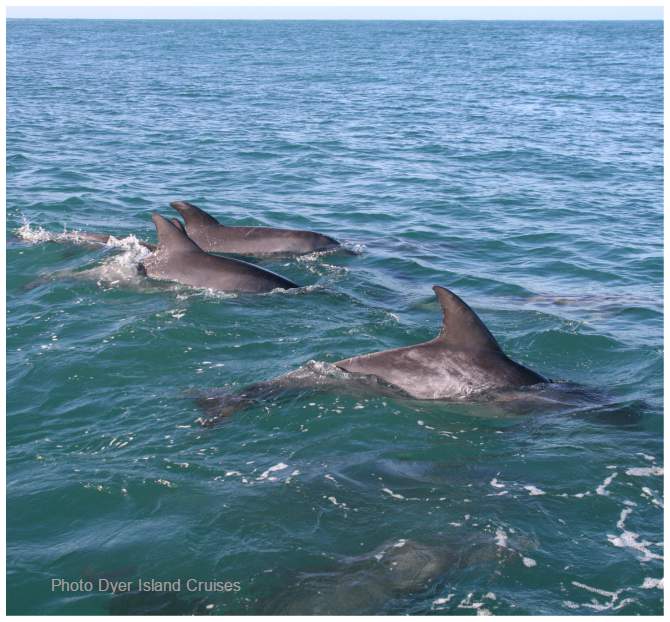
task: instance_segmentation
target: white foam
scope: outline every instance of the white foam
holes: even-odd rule
[[[649,476],[663,476],[665,470],[661,467],[653,466],[651,467],[638,467],[630,468],[626,470],[626,474],[628,475],[640,477]]]
[[[363,254],[365,249],[365,245],[361,243],[356,243],[349,241],[342,241],[341,246],[353,253],[357,255]]]
[[[108,257],[99,265],[84,271],[72,274],[77,276],[95,279],[99,285],[105,284],[112,285],[133,283],[138,284],[145,279],[138,271],[138,266],[142,260],[151,254],[150,250],[141,244],[134,235],[118,239],[111,236],[105,246],[123,251]]]
[[[472,602],[473,593],[469,593],[466,598],[461,601],[458,605],[458,608],[473,609],[477,611],[477,615],[491,615],[490,611],[484,608],[484,602]]]
[[[394,498],[402,500],[406,499],[405,498],[404,496],[398,493],[394,493],[393,491],[388,488],[383,488],[382,491]]]
[[[441,597],[434,600],[432,604],[433,607],[443,605],[447,603],[453,598],[455,594],[452,593],[445,597]]]
[[[499,483],[497,480],[497,478],[493,478],[490,482],[490,485],[495,488],[505,488],[505,484]]]
[[[639,452],[635,455],[639,455],[642,457],[646,460],[651,462],[655,462],[655,457],[641,452]]]
[[[641,496],[646,497],[644,498],[649,498],[652,503],[658,507],[663,508],[664,506],[662,501],[656,498],[654,492],[648,487],[642,487],[642,491]]]
[[[630,548],[642,554],[639,558],[639,562],[646,562],[654,559],[663,560],[663,556],[657,554],[647,548],[654,543],[645,540],[639,541],[639,534],[625,528],[625,522],[627,518],[633,511],[631,507],[627,507],[622,510],[617,526],[622,532],[618,535],[607,534],[607,540],[614,546],[621,548]]]
[[[616,597],[620,591],[614,592],[610,592],[602,589],[589,586],[576,581],[572,581],[572,584],[576,586],[596,594],[612,598]]]
[[[631,597],[619,601],[619,596],[623,590],[619,590],[612,592],[602,589],[590,586],[576,581],[572,581],[573,585],[590,592],[610,599],[608,603],[599,603],[595,598],[589,603],[576,604],[569,601],[565,601],[565,605],[572,609],[583,607],[592,609],[596,611],[617,610],[634,601]]]
[[[336,497],[332,496],[328,496],[330,497],[326,497],[332,504],[343,509],[348,509],[346,503],[337,501]]]
[[[625,522],[626,518],[634,511],[630,508],[626,508],[621,512],[620,517],[618,522],[617,520],[617,527],[622,530],[625,529]]]
[[[643,583],[640,587],[644,589],[651,589],[655,588],[663,590],[664,588],[664,578],[657,579],[648,577],[644,579]]]
[[[456,435],[448,431],[439,431],[438,433],[439,435],[449,437],[449,438],[457,440],[458,438]]]
[[[609,492],[605,489],[612,483],[612,481],[616,478],[618,474],[617,472],[614,472],[603,481],[603,483],[596,488],[596,494],[604,496],[609,496]]]
[[[543,495],[547,494],[544,491],[533,485],[527,485],[523,488],[528,491],[531,496],[536,496]]]
[[[281,462],[269,468],[260,475],[256,480],[265,480],[269,478],[270,474],[288,468],[288,465],[282,462]],[[269,481],[276,481],[276,478],[272,479]]]
[[[56,241],[56,238],[60,235],[48,231],[43,228],[38,226],[32,227],[28,221],[24,218],[22,226],[15,230],[15,234],[22,240],[35,244],[51,241]]]
[[[496,545],[507,549],[508,541],[508,537],[506,533],[502,529],[498,528],[495,534],[495,541]]]

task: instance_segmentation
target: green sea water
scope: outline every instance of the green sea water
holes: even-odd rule
[[[661,614],[663,564],[662,23],[656,22],[299,22],[8,20],[7,27],[7,594],[9,614],[156,613]],[[565,381],[590,398],[548,409],[416,402],[372,394],[304,391],[239,412],[219,427],[201,428],[194,395],[274,378],[311,360],[325,362],[431,339],[440,328],[440,310],[430,288],[434,283],[451,288],[475,309],[510,356],[554,380]],[[300,290],[259,296],[218,294],[150,281],[136,272],[143,251],[129,237],[156,239],[149,213],[176,199],[191,200],[227,224],[307,228],[334,236],[355,253],[260,260],[261,264],[303,285]],[[118,246],[94,249],[49,241],[64,229],[114,233]],[[139,580],[179,582],[179,590],[138,590]],[[103,579],[131,582],[131,593],[110,594]],[[93,590],[58,588],[58,580],[91,582]]]

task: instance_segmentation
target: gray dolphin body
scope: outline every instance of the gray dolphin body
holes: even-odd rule
[[[155,252],[142,261],[141,268],[147,276],[157,279],[172,281],[195,287],[231,292],[263,293],[278,289],[298,288],[297,284],[274,273],[243,261],[211,255],[205,252],[184,233],[183,229],[154,212],[152,218],[157,230],[159,243]]]
[[[208,417],[199,419],[203,425],[210,425],[231,414],[262,399],[274,398],[286,391],[307,389],[340,390],[346,385],[352,386],[359,381],[368,389],[385,394],[422,400],[464,401],[469,400],[496,400],[494,394],[551,381],[509,358],[477,315],[465,302],[452,292],[439,286],[433,286],[444,315],[442,329],[437,337],[427,342],[401,348],[361,355],[339,361],[327,366],[330,371],[326,375],[309,364],[276,379],[248,386],[239,393],[199,398],[199,402]]]
[[[286,587],[268,603],[262,613],[278,615],[328,615],[393,614],[398,602],[431,586],[442,587],[445,578],[451,578],[466,569],[477,569],[479,575],[488,578],[490,572],[500,572],[499,567],[522,563],[524,549],[536,548],[537,544],[521,537],[515,537],[513,547],[500,545],[490,537],[453,541],[443,541],[435,545],[405,539],[387,542],[368,554],[338,560],[338,566],[332,570],[320,568],[314,573],[301,573],[296,582]]]
[[[413,398],[430,400],[451,399],[463,399],[483,392],[531,385],[548,381],[544,377],[507,357],[493,336],[473,310],[453,292],[438,286],[433,286],[443,313],[442,330],[438,336],[430,341],[416,345],[358,356],[336,362],[336,366],[351,373],[375,376],[386,383],[399,388]]]
[[[263,227],[249,227],[227,226],[220,223],[213,217],[194,205],[184,201],[176,201],[169,204],[182,215],[188,236],[193,240],[206,252],[229,253],[249,256],[279,254],[303,254],[319,251],[336,249],[341,246],[336,240],[328,236],[309,231]]]

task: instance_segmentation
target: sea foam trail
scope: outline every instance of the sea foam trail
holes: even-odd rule
[[[65,243],[79,245],[94,245],[105,246],[105,242],[92,239],[89,234],[75,229],[69,231],[64,225],[63,232],[56,232],[50,231],[38,225],[32,225],[28,220],[24,218],[23,223],[19,228],[14,231],[17,237],[22,240],[34,244],[39,244],[47,242]]]
[[[152,253],[135,236],[131,235],[123,238],[117,238],[111,236],[104,246],[111,249],[116,249],[122,252],[113,254],[105,259],[102,263],[94,267],[74,274],[81,277],[95,279],[99,285],[107,284],[112,285],[122,284],[129,285],[137,285],[147,280],[139,271],[139,266],[142,260]]]
[[[38,244],[49,242],[89,245],[93,244],[103,249],[119,251],[108,256],[97,266],[84,270],[60,272],[60,276],[81,278],[95,280],[100,285],[138,285],[145,280],[138,270],[141,261],[148,256],[151,252],[136,236],[132,235],[118,238],[110,235],[106,242],[93,242],[76,230],[68,231],[65,227],[62,232],[53,232],[24,220],[23,224],[15,232],[19,238],[32,244]]]

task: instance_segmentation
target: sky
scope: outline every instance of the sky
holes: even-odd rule
[[[234,7],[230,6],[208,7],[203,6],[185,7],[132,6],[126,7],[87,7],[83,6],[65,7],[9,7],[7,9],[7,18],[76,18],[119,19],[461,19],[564,20],[583,19],[618,20],[663,19],[663,11],[661,7],[646,6],[616,7],[553,7],[549,6],[533,7],[472,6],[468,7],[366,7],[362,6],[318,7],[299,6],[287,7]]]

